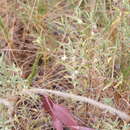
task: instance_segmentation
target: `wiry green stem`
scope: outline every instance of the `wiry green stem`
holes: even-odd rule
[[[40,59],[42,55],[42,54],[38,52],[36,55],[36,57],[32,67],[32,71],[28,77],[27,79],[29,84],[29,86],[32,82],[32,81],[36,74],[38,70],[38,64]]]

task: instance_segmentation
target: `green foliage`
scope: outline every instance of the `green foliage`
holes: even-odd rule
[[[31,36],[37,40],[31,41],[33,45],[38,47],[38,49],[35,60],[32,64],[31,72],[26,80],[21,78],[22,73],[20,68],[13,63],[9,64],[7,61],[9,60],[7,54],[1,51],[0,62],[0,97],[8,98],[8,95],[17,95],[24,87],[34,87],[30,85],[38,75],[38,69],[40,68],[38,64],[41,57],[44,63],[42,70],[44,70],[45,75],[40,77],[45,85],[44,79],[48,78],[46,87],[53,89],[53,87],[48,86],[56,80],[54,78],[57,73],[53,76],[53,70],[55,70],[55,66],[59,64],[65,67],[65,71],[69,74],[66,76],[62,75],[61,79],[64,78],[69,78],[73,87],[67,90],[61,87],[61,90],[68,91],[81,95],[98,99],[107,104],[114,106],[116,104],[113,102],[114,94],[110,97],[105,95],[114,91],[124,95],[130,88],[129,86],[130,82],[130,28],[129,24],[130,14],[130,4],[129,0],[70,0],[66,1],[54,0],[17,0],[17,2],[12,0],[12,4],[8,5],[11,13],[23,23],[24,23],[24,29],[23,36],[21,39],[27,36]],[[18,118],[25,120],[29,117],[28,122],[28,126],[25,128],[34,129],[31,125],[35,124],[30,115],[33,114],[30,110],[37,112],[37,100],[33,99],[22,95],[19,102],[21,103],[18,107],[18,112],[15,116],[16,125],[21,123]],[[94,121],[91,125],[98,129],[113,130],[121,129],[125,130],[129,129],[129,124],[124,124],[118,120],[114,121],[111,119],[106,120],[104,115],[99,122]],[[0,29],[2,36],[0,36],[0,45],[2,43],[1,39],[5,39],[7,44],[15,44],[12,37],[14,36],[13,32],[15,19],[11,28],[7,25],[3,16],[0,16]],[[75,107],[72,103],[65,101],[69,108],[74,108],[73,112],[80,116],[81,114],[87,124],[89,122],[87,117],[82,113],[93,113],[93,111],[88,112],[87,107],[77,103]],[[3,118],[0,119],[0,129],[9,129],[7,125],[2,126],[7,121],[6,109],[2,106],[0,106],[0,112],[4,111]],[[40,121],[46,123],[51,120],[46,115],[42,121],[37,117],[36,124]],[[49,58],[53,60],[56,65],[51,64],[52,68],[47,63]],[[25,105],[27,100],[27,104],[31,102],[36,108],[34,109],[27,107],[30,105]],[[63,101],[57,98],[57,102],[61,102]],[[48,74],[46,70],[52,71]],[[5,13],[8,17],[9,12]],[[52,78],[50,81],[48,77]],[[26,83],[30,83],[27,86]],[[22,44],[23,41],[19,43]],[[16,42],[17,47],[18,42]]]
[[[22,71],[13,64],[14,65],[7,65],[5,61],[5,57],[3,53],[2,56],[0,58],[0,95],[1,97],[5,97],[7,95],[8,97],[8,94],[17,94],[17,93],[25,83],[25,81],[23,81],[23,80],[20,76],[21,72]]]

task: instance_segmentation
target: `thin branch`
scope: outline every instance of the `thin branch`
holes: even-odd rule
[[[0,98],[0,104],[1,104],[5,105],[8,109],[9,118],[11,119],[14,107],[13,109],[13,103],[8,101],[7,99]]]
[[[0,98],[0,104],[2,104],[8,107],[9,108],[13,107],[12,106],[12,102],[11,104],[7,99]]]
[[[130,121],[130,116],[126,114],[126,113],[116,109],[112,107],[101,103],[94,100],[93,99],[81,96],[78,96],[74,94],[66,93],[54,90],[42,89],[35,88],[31,89],[24,89],[22,93],[31,94],[33,93],[38,94],[45,94],[49,93],[57,95],[65,98],[69,98],[79,101],[86,103],[88,103],[101,109],[103,109],[109,111],[110,113],[118,115],[120,118],[125,120]]]

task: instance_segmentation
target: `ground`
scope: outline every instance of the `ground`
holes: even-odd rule
[[[39,88],[43,88],[65,92],[91,98],[120,110],[130,115],[130,21],[130,1],[128,0],[80,0],[16,0],[1,0],[0,3],[0,79],[0,112],[0,128],[3,130],[52,130],[52,117],[44,110],[40,96],[31,94],[27,95],[22,93],[23,89]],[[92,128],[104,130],[129,130],[130,126],[129,121],[123,120],[118,116],[102,110],[89,104],[57,96],[58,95],[49,95],[55,103],[65,106],[74,116],[80,125]],[[13,106],[12,110],[7,104],[1,100],[4,99]]]

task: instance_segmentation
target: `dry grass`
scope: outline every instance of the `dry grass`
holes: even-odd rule
[[[1,7],[0,8],[0,88],[0,96],[2,99],[2,103],[8,103],[7,108],[11,102],[11,109],[13,106],[13,111],[11,110],[11,120],[7,112],[9,110],[0,104],[0,127],[1,129],[14,130],[50,130],[52,126],[51,123],[51,119],[47,113],[43,110],[39,96],[30,95],[28,96],[21,93],[24,89],[43,88],[76,94],[84,97],[88,97],[94,100],[101,102],[124,112],[130,115],[130,37],[129,39],[130,31],[130,0],[102,0],[98,1],[94,0],[90,1],[91,0],[55,0],[51,1],[47,0],[1,0],[0,3]],[[56,102],[65,106],[74,114],[76,119],[79,120],[80,124],[97,129],[110,130],[121,130],[119,129],[127,130],[130,128],[130,124],[120,118],[105,111],[103,111],[89,104],[86,104],[62,97],[52,96],[52,97]]]

